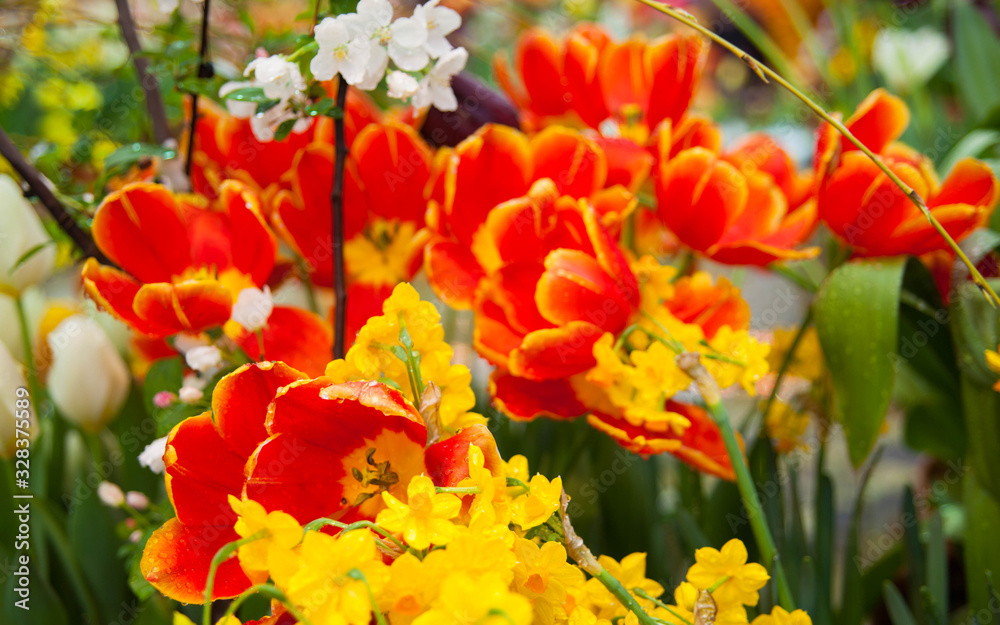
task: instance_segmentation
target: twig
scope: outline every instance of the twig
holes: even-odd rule
[[[0,127],[0,153],[27,183],[33,194],[37,196],[41,202],[56,221],[59,226],[73,241],[86,257],[93,257],[103,264],[112,264],[98,248],[96,244],[89,234],[83,230],[46,184],[41,175],[24,157],[7,134]]]
[[[214,68],[211,62],[206,60],[208,49],[210,13],[210,0],[203,0],[203,9],[199,55],[199,63],[197,75],[199,79],[211,79],[214,75]],[[190,178],[195,146],[195,139],[198,110],[199,93],[195,91],[191,93],[191,116],[189,130],[187,152],[185,167],[185,174]]]
[[[337,95],[337,104],[340,114],[335,120],[335,153],[333,187],[331,195],[332,218],[331,227],[335,299],[334,306],[334,332],[333,359],[342,359],[345,354],[346,314],[347,296],[344,253],[343,214],[343,188],[347,150],[344,119],[346,112],[346,98],[349,87],[341,76],[338,80]]]
[[[124,38],[130,52],[140,84],[145,94],[147,109],[152,123],[154,139],[158,144],[162,144],[171,138],[166,112],[157,79],[148,70],[148,59],[142,56],[142,48],[138,38],[136,26],[127,0],[116,0],[118,12],[118,22]]]
[[[736,46],[702,25],[692,16],[683,10],[651,0],[636,0],[696,30],[720,45],[742,60],[766,83],[772,80],[787,90],[811,109],[818,116],[831,125],[876,164],[881,171],[912,201],[968,269],[973,280],[984,293],[994,307],[1000,306],[1000,298],[953,238],[931,212],[923,198],[912,188],[903,181],[875,154],[849,131],[843,123],[825,111],[822,107],[767,66],[759,62],[740,48]]]
[[[687,352],[676,357],[676,364],[695,381],[707,408],[719,430],[736,477],[737,486],[748,515],[751,527],[766,567],[771,571],[777,586],[779,604],[789,612],[795,609],[794,600],[772,535],[759,498],[756,487],[729,419],[728,413],[722,402],[720,389],[716,381],[700,362],[700,355],[696,352]]]

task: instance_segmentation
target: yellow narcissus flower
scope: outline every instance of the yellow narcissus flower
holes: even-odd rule
[[[709,547],[699,548],[695,553],[696,563],[689,568],[686,579],[698,589],[706,590],[725,580],[713,591],[712,595],[720,609],[738,604],[753,606],[757,604],[759,598],[758,591],[768,582],[769,576],[765,568],[757,563],[747,563],[748,554],[745,545],[738,539],[731,539],[719,550]]]
[[[423,242],[417,235],[417,227],[415,222],[374,218],[368,226],[367,231],[354,236],[344,245],[344,255],[349,280],[379,286],[393,286],[410,274],[409,265],[413,256],[413,246]]]
[[[377,550],[373,536],[369,531],[356,530],[335,537],[319,532],[307,532],[299,549],[287,552],[283,558],[271,563],[271,576],[277,587],[283,591],[291,603],[297,606],[304,616],[314,623],[328,625],[368,625],[372,615],[372,595],[379,596],[388,581],[389,571]]]
[[[562,484],[561,477],[557,477],[550,482],[544,475],[536,474],[528,483],[529,491],[515,498],[512,503],[512,520],[524,530],[527,530],[542,524],[559,508],[562,490]]]
[[[505,581],[497,574],[488,574],[477,579],[464,572],[457,572],[449,575],[443,581],[441,594],[432,609],[422,614],[413,621],[413,625],[527,625],[531,624],[532,610],[530,602],[527,598],[511,591]]]
[[[266,572],[270,570],[269,561],[283,556],[285,552],[296,546],[302,539],[303,529],[293,517],[286,513],[279,511],[267,512],[260,503],[249,500],[241,500],[229,494],[228,500],[231,507],[238,516],[234,529],[243,539],[265,530],[266,537],[241,546],[238,551],[238,558],[244,570],[250,572]]]
[[[393,625],[406,625],[429,608],[433,600],[437,598],[440,588],[440,581],[445,571],[440,571],[430,563],[422,561],[411,553],[404,553],[391,563],[389,581],[386,587],[384,605],[379,606],[387,612]]]
[[[800,609],[795,610],[790,613],[779,606],[774,606],[770,614],[763,614],[758,616],[752,621],[752,625],[812,625],[811,617],[804,611]]]
[[[388,507],[379,512],[376,523],[388,531],[400,534],[410,547],[420,550],[427,549],[431,544],[440,545],[448,543],[455,534],[455,526],[450,520],[458,515],[461,509],[461,500],[454,495],[447,493],[437,493],[430,477],[421,475],[413,477],[407,488],[407,503],[402,502],[387,491],[382,492],[383,499]]]
[[[424,385],[432,381],[441,391],[439,416],[446,432],[450,434],[474,424],[486,424],[486,418],[471,411],[475,404],[475,396],[471,387],[471,373],[465,365],[451,364],[453,349],[444,339],[444,332],[438,311],[432,303],[421,300],[416,290],[409,283],[400,283],[394,289],[392,294],[383,304],[383,315],[370,318],[358,333],[354,345],[348,350],[345,359],[332,361],[326,369],[326,375],[338,383],[350,380],[388,380],[395,384],[414,404],[418,405],[407,366],[394,352],[394,348],[403,348],[401,333],[404,327],[411,340],[413,353],[419,356],[419,372]]]
[[[510,530],[486,532],[479,532],[457,525],[455,536],[445,549],[433,549],[424,559],[424,564],[434,571],[442,572],[440,578],[449,572],[462,571],[473,577],[479,577],[487,575],[499,575],[508,586],[513,578],[512,570],[516,563],[516,558],[512,549],[516,537]]]
[[[769,437],[775,442],[775,447],[779,453],[788,453],[804,445],[802,440],[809,423],[809,414],[795,411],[789,404],[776,400],[771,405],[765,418],[765,423]]]
[[[640,588],[652,597],[659,597],[664,591],[663,587],[655,581],[646,578],[646,553],[634,553],[626,556],[620,562],[610,557],[602,555],[597,560],[606,571],[628,589]],[[627,610],[609,590],[599,580],[592,578],[587,581],[585,585],[587,593],[598,618],[609,619],[626,615]],[[643,599],[636,599],[648,610],[652,607],[652,603]]]
[[[815,327],[811,326],[804,333],[789,363],[786,374],[816,382],[822,377],[825,371],[822,351]],[[771,351],[768,355],[768,362],[771,369],[777,371],[786,357],[798,332],[797,328],[779,328],[774,331]]]
[[[584,574],[578,568],[567,562],[567,553],[564,547],[556,542],[544,542],[540,548],[535,542],[521,538],[515,543],[514,548],[518,561],[514,568],[514,586],[518,592],[532,600],[534,612],[533,623],[537,625],[550,625],[567,617],[563,605],[567,596],[568,587],[582,586],[584,582]]]
[[[686,625],[695,621],[694,610],[699,590],[689,582],[683,582],[675,589],[674,596],[676,605],[670,606],[673,612],[666,610],[656,610],[655,616],[675,625]],[[742,604],[723,606],[716,605],[718,609],[713,622],[717,625],[745,625],[748,621],[746,610]]]
[[[195,625],[195,623],[187,616],[179,612],[175,612],[173,616],[173,625]],[[223,618],[216,622],[216,625],[243,625],[238,618],[234,616],[230,616],[227,618]]]
[[[723,389],[738,383],[749,395],[755,395],[755,384],[769,372],[767,357],[771,346],[759,343],[745,330],[734,331],[728,326],[723,326],[709,342],[711,349],[702,351],[707,354],[715,353],[724,356],[727,360],[710,358],[703,358],[702,362]],[[728,360],[743,363],[734,364]]]
[[[1000,352],[989,350],[985,350],[985,357],[987,366],[995,373],[1000,374]],[[993,390],[1000,391],[1000,379],[993,386]]]

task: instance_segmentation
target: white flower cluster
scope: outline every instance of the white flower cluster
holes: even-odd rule
[[[390,60],[395,67],[387,76],[388,96],[403,100],[411,99],[415,107],[434,106],[442,110],[456,110],[457,101],[450,87],[451,78],[463,69],[469,55],[464,48],[453,48],[446,37],[461,25],[461,16],[453,10],[438,5],[439,0],[432,0],[415,8],[411,16],[393,20],[393,9],[389,0],[359,0],[357,12],[326,18],[315,28],[315,38],[319,48],[309,67],[316,80],[328,80],[340,75],[345,82],[361,90],[372,90],[379,84],[389,68]]]
[[[224,98],[228,94],[239,89],[258,87],[262,89],[266,97],[272,100],[277,100],[277,104],[259,112],[257,102],[226,99],[227,108],[234,117],[246,119],[250,119],[253,133],[259,141],[266,142],[273,140],[278,127],[290,120],[296,120],[291,131],[297,133],[305,132],[312,124],[312,117],[302,115],[302,111],[308,103],[306,93],[307,85],[297,64],[288,60],[282,54],[253,59],[244,72],[244,77],[251,77],[251,81],[239,81],[227,82],[221,87],[219,95]]]

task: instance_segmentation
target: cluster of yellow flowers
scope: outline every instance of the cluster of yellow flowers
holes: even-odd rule
[[[441,393],[439,417],[446,435],[475,424],[486,424],[486,418],[470,410],[475,406],[475,396],[471,386],[471,373],[466,365],[452,364],[453,349],[445,340],[439,312],[432,303],[420,300],[418,292],[409,283],[400,283],[383,305],[383,315],[370,318],[359,332],[354,344],[343,359],[333,361],[327,366],[326,375],[336,382],[352,380],[377,380],[395,387],[411,398],[419,408],[425,381],[434,381]]]
[[[750,394],[755,393],[755,383],[768,373],[768,345],[760,343],[743,328],[721,325],[707,338],[705,327],[696,319],[687,322],[671,312],[670,303],[677,297],[675,268],[661,265],[648,255],[632,265],[640,282],[642,298],[638,320],[618,337],[606,332],[592,348],[597,365],[587,373],[586,380],[603,391],[606,400],[629,422],[656,431],[682,433],[690,423],[684,416],[663,409],[665,402],[692,385],[692,379],[675,362],[676,355],[685,352],[702,353],[702,363],[722,388],[739,385]],[[709,274],[698,272],[688,280],[694,292],[714,290]],[[721,278],[718,286],[726,291],[729,287]]]
[[[810,421],[810,406],[823,404],[822,398],[816,397],[827,391],[828,380],[819,339],[814,327],[808,327],[800,336],[796,329],[775,329],[772,350],[768,357],[771,368],[779,371],[786,360],[784,388],[788,388],[790,392],[783,392],[784,399],[777,396],[770,404],[764,417],[768,435],[774,442],[777,452],[788,453],[807,446],[804,440]]]

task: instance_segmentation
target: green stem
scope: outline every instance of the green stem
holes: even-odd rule
[[[229,558],[242,546],[266,537],[270,534],[268,530],[262,530],[254,534],[228,543],[218,550],[212,560],[206,582],[206,588],[204,594],[204,601],[202,619],[204,625],[212,625],[211,620],[212,597],[217,570],[222,563]]]
[[[471,494],[479,494],[483,491],[477,486],[471,487],[435,487],[435,491],[438,493]]]
[[[354,568],[347,574],[350,578],[363,583],[368,591],[371,609],[376,619],[377,625],[387,625],[384,614],[382,614],[378,607],[373,591],[365,575],[360,569]]]
[[[716,393],[715,397],[706,398],[706,405],[719,429],[735,473],[738,489],[748,514],[751,527],[765,564],[770,570],[776,581],[779,601],[782,607],[789,611],[795,610],[795,606],[784,570],[780,560],[775,542],[768,525],[756,488],[733,429],[726,409]]]
[[[390,541],[402,551],[407,551],[406,545],[393,535],[371,521],[358,521],[350,524],[346,524],[329,518],[319,518],[307,524],[304,528],[305,531],[317,531],[325,526],[332,526],[340,528],[343,534],[357,529],[364,528],[372,530]]]
[[[35,498],[34,500],[35,509],[39,511],[57,555],[60,559],[74,589],[83,606],[88,622],[95,623],[104,623],[97,601],[87,581],[81,566],[74,554],[71,542],[64,529],[54,513],[50,508],[47,500]]]
[[[259,361],[262,362],[266,361],[263,336],[261,328],[254,331],[255,332],[257,339],[258,346],[259,350]]]
[[[33,400],[36,402],[41,398],[41,388],[38,380],[34,357],[31,335],[23,300],[21,297],[14,297],[19,321],[21,338],[28,377],[28,381]]]
[[[779,275],[792,282],[803,289],[811,293],[816,293],[819,288],[811,279],[797,272],[785,265],[778,263],[774,263],[768,266],[769,270]]]
[[[638,618],[640,625],[658,625],[658,623],[653,617],[649,616],[631,593],[613,576],[602,567],[592,576],[601,582],[618,600],[624,607],[634,613]]]
[[[664,609],[676,618],[686,625],[693,625],[692,622],[680,614],[670,606],[648,594],[646,591],[640,588],[634,588],[633,591],[639,597],[650,601],[660,608]]]
[[[884,163],[882,159],[851,133],[843,123],[826,112],[822,107],[767,66],[760,63],[744,51],[697,22],[695,18],[685,11],[650,0],[636,0],[641,3],[669,16],[674,19],[698,31],[741,59],[765,82],[774,81],[787,90],[805,104],[818,116],[832,126],[875,163],[878,168],[900,189],[904,192],[960,259],[969,271],[972,278],[994,307],[1000,306],[1000,298],[958,244],[931,212],[923,198]]]
[[[766,401],[761,414],[765,419],[777,397],[780,387],[787,372],[794,358],[794,355],[805,335],[812,321],[813,311],[811,306],[807,312],[806,316],[800,325],[787,353],[786,353],[778,370],[773,388]]]

